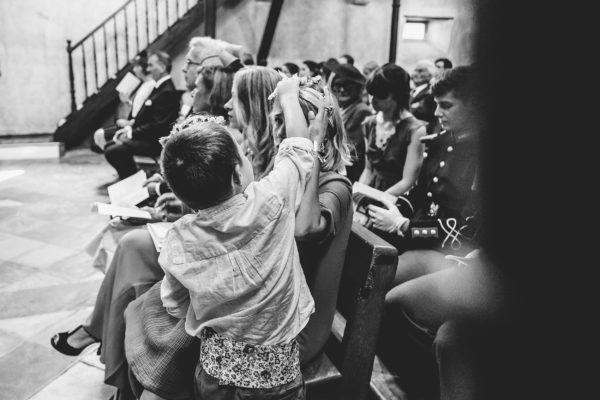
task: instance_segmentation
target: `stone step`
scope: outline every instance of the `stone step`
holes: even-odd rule
[[[63,142],[46,142],[32,143],[8,143],[0,144],[0,160],[20,160],[43,159],[59,159],[65,154],[65,148]]]

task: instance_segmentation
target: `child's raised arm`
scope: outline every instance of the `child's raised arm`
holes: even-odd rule
[[[318,196],[320,163],[316,153],[315,154],[315,161],[309,182],[307,184],[298,210],[296,214],[295,236],[297,240],[320,240],[322,234],[327,230],[328,222],[322,214]],[[310,137],[313,142],[315,150],[320,148],[327,133],[329,117],[334,103],[330,92],[325,86],[323,100],[319,107],[316,117],[310,110],[308,119],[310,123],[309,132]]]
[[[282,108],[283,113],[286,126],[286,135],[288,138],[295,137],[301,137],[309,139],[309,134],[307,124],[299,102],[299,88],[300,78],[296,77],[292,77],[278,82],[275,92]]]

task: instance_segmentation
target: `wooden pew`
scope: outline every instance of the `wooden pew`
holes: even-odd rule
[[[372,398],[373,393],[370,389],[371,378],[375,357],[375,351],[383,310],[385,296],[394,277],[397,263],[397,249],[359,224],[353,223],[348,243],[337,303],[337,311],[332,328],[332,332],[323,353],[302,370],[306,383],[308,400],[332,399],[359,400]]]

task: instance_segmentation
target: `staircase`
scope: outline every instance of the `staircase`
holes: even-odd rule
[[[130,0],[75,44],[67,39],[71,104],[71,113],[61,121],[53,136],[54,141],[64,143],[65,149],[71,149],[80,144],[111,115],[115,112],[119,102],[116,86],[126,73],[132,70],[130,62],[140,51],[145,50],[150,53],[155,50],[170,51],[181,44],[191,32],[204,22],[208,35],[214,36],[214,32],[209,32],[208,27],[214,28],[215,0]]]

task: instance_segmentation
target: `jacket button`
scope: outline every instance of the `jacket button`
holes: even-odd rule
[[[432,193],[430,192],[428,192],[427,195],[427,197],[431,198],[432,197]]]
[[[437,183],[439,179],[437,178],[439,177],[434,177],[433,180],[434,183]]]
[[[440,162],[440,167],[444,167],[445,166],[445,162],[443,161]]]
[[[448,146],[447,149],[448,152],[452,152],[453,151],[453,147],[452,146]]]

